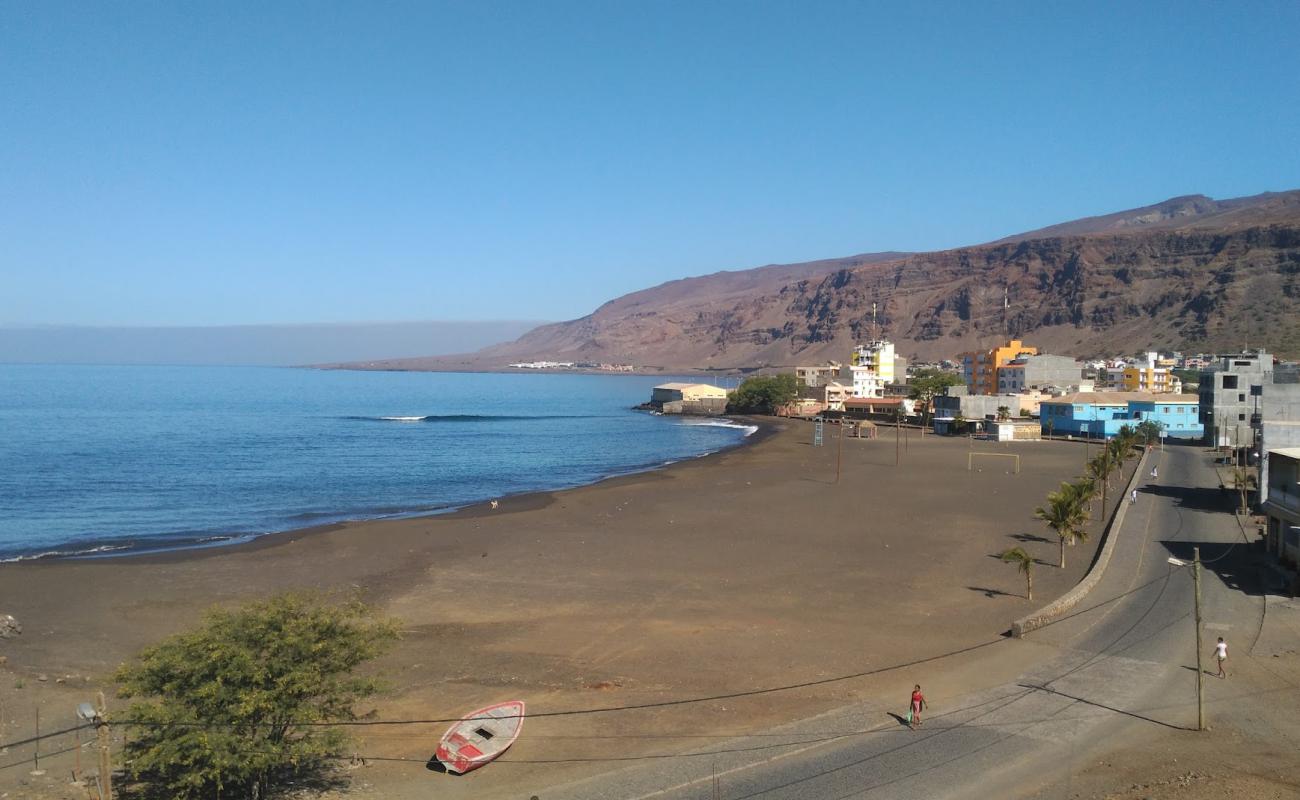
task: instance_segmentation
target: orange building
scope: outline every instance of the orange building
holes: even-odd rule
[[[996,346],[986,351],[976,351],[964,353],[960,355],[965,380],[969,394],[998,394],[998,369],[1021,355],[1038,355],[1037,348],[1025,345],[1022,341],[1013,339],[1002,345]]]

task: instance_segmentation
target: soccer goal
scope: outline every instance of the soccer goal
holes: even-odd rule
[[[968,453],[968,471],[974,470],[974,460],[977,457],[994,458],[1008,458],[1013,459],[1013,474],[1020,474],[1020,458],[1019,454],[972,451]]]

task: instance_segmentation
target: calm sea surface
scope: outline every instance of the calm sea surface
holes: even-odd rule
[[[0,365],[0,560],[59,554],[111,553],[220,544],[272,532],[343,520],[426,513],[514,493],[569,487],[710,452],[737,443],[753,429],[723,421],[690,421],[630,411],[664,378],[541,374],[374,373],[264,368],[52,366]]]

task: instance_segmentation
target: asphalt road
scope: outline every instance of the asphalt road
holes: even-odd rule
[[[1196,728],[1192,569],[1169,564],[1170,556],[1190,561],[1192,545],[1201,545],[1205,660],[1217,635],[1227,639],[1231,652],[1247,653],[1260,631],[1263,598],[1252,579],[1251,556],[1204,450],[1191,446],[1150,453],[1144,472],[1159,464],[1159,480],[1142,479],[1137,503],[1129,509],[1112,562],[1101,583],[1072,615],[1026,637],[990,645],[1025,665],[1012,681],[956,697],[931,697],[932,711],[921,728],[911,729],[883,708],[849,708],[757,737],[701,748],[709,753],[646,763],[623,771],[539,793],[539,798],[712,800],[785,799],[1014,797],[1039,791],[1046,785],[1064,786],[1109,739],[1145,730]],[[1206,676],[1205,688],[1211,714],[1222,713],[1229,682]]]

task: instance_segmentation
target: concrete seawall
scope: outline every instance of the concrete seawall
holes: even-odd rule
[[[1083,579],[1064,595],[1038,611],[1014,621],[1011,627],[1014,638],[1021,638],[1027,633],[1040,628],[1063,615],[1080,603],[1100,581],[1110,561],[1129,506],[1124,500],[1134,488],[1145,466],[1148,450],[1144,448],[1131,476],[1124,489],[1112,518],[1102,532],[1103,542],[1095,561]]]

